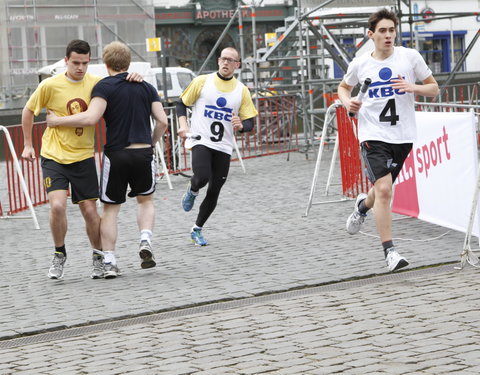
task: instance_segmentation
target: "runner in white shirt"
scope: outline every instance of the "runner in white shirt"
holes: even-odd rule
[[[392,228],[391,201],[393,184],[401,169],[412,147],[416,132],[414,101],[415,95],[435,97],[439,92],[438,85],[431,72],[420,54],[415,50],[402,47],[394,47],[398,19],[394,13],[384,8],[370,16],[368,23],[368,36],[374,42],[375,50],[354,59],[349,66],[347,72],[338,88],[338,95],[348,112],[358,113],[358,136],[368,177],[373,186],[366,194],[359,194],[356,200],[354,210],[347,220],[346,229],[349,234],[355,234],[360,230],[369,209],[373,207],[377,229],[381,240],[388,269],[392,271],[408,266],[408,261],[397,252],[392,241]],[[362,84],[367,77],[372,80],[362,102],[351,97],[352,89],[358,84]],[[419,80],[423,84],[415,84]]]
[[[192,242],[200,246],[204,246],[208,244],[202,233],[203,226],[216,207],[221,188],[227,179],[232,151],[235,131],[244,132],[253,130],[253,120],[258,114],[253,102],[248,88],[238,81],[234,76],[235,69],[240,68],[240,60],[238,51],[230,46],[222,50],[218,62],[219,70],[212,74],[197,76],[185,90],[182,94],[176,106],[180,127],[178,132],[179,136],[184,137],[190,132],[200,136],[200,140],[192,140],[192,165],[193,175],[182,199],[182,207],[186,212],[191,211],[200,189],[208,185],[207,193],[200,206],[198,215],[190,233]],[[192,107],[191,129],[187,122],[186,107]]]

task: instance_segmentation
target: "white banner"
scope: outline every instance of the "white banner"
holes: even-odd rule
[[[463,232],[467,231],[477,179],[477,172],[478,156],[474,114],[470,112],[416,112],[417,130],[417,139],[409,156],[396,182],[394,198],[392,208],[393,212],[415,217],[425,221]],[[478,206],[473,229],[473,235],[480,236]]]

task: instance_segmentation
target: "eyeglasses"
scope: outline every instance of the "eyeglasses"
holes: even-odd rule
[[[235,62],[239,62],[239,60],[235,60],[231,58],[225,57],[219,57],[219,61],[223,62],[227,62],[227,63],[231,64]]]

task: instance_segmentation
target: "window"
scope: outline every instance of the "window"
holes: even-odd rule
[[[464,52],[464,37],[467,31],[444,31],[438,32],[419,32],[413,39],[418,41],[418,48],[416,48],[422,55],[433,73],[447,72],[451,72],[455,66],[456,62],[460,60]],[[411,47],[410,37],[410,33],[402,33],[403,41],[403,45],[407,47]],[[465,62],[459,70],[460,71],[465,71],[466,67]],[[452,57],[452,33],[453,35],[453,60]]]
[[[158,92],[163,90],[163,74],[161,73],[157,73],[156,76]],[[166,74],[167,90],[171,90],[173,87],[172,88],[172,83],[171,74],[167,72]]]
[[[340,41],[341,44],[346,51],[351,54],[355,52],[354,38],[342,38]],[[341,67],[335,62],[334,63],[334,78],[342,78],[346,72],[345,73]]]
[[[182,90],[183,90],[187,87],[194,77],[193,76],[191,73],[186,73],[178,72],[177,75],[179,84]]]

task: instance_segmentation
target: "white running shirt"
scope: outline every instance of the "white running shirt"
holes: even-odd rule
[[[215,73],[208,75],[204,86],[192,109],[191,128],[191,132],[202,136],[200,140],[192,140],[192,147],[196,145],[201,144],[211,148],[231,155],[233,147],[233,127],[231,122],[232,114],[238,115],[242,100],[243,83],[237,82],[235,89],[231,92],[222,92],[217,89],[214,83],[214,77]]]
[[[358,115],[358,136],[359,142],[371,140],[376,140],[394,144],[411,143],[416,139],[416,127],[414,103],[414,93],[400,93],[391,87],[391,79],[396,78],[400,75],[408,82],[413,83],[424,80],[433,74],[418,51],[403,47],[394,47],[394,53],[385,60],[376,60],[371,56],[373,51],[353,59],[344,78],[345,83],[350,86],[355,86],[359,83],[363,83],[367,77],[373,80],[364,96],[363,103]]]

